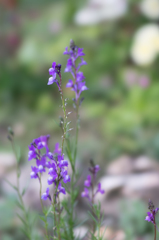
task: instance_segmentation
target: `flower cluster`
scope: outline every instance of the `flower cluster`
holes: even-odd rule
[[[156,227],[155,217],[159,209],[159,208],[157,208],[155,209],[153,202],[150,200],[149,199],[148,207],[150,211],[151,212],[147,212],[148,217],[147,215],[145,219],[145,220],[149,222],[152,222],[155,226]]]
[[[65,48],[64,55],[69,55],[69,59],[67,60],[67,64],[65,70],[65,72],[71,72],[71,73],[73,77],[74,81],[71,79],[69,79],[68,84],[67,82],[66,87],[71,87],[72,89],[75,93],[75,102],[76,104],[78,100],[82,91],[87,90],[89,89],[85,86],[85,82],[83,81],[85,78],[82,72],[79,71],[80,67],[87,64],[82,57],[82,56],[86,55],[83,52],[83,48],[78,48],[74,43],[72,39],[70,42],[70,50],[68,50],[68,47]],[[81,60],[81,62],[77,65],[76,61],[79,57]]]
[[[92,163],[92,165],[89,169],[89,170],[91,174],[92,175],[88,175],[86,181],[85,179],[84,186],[85,186],[84,190],[81,194],[82,198],[83,197],[89,198],[87,199],[93,203],[94,199],[94,198],[99,191],[102,195],[103,194],[106,192],[101,188],[101,184],[99,181],[98,186],[96,191],[94,191],[94,183],[96,176],[97,173],[100,169],[99,165],[94,165],[93,161]],[[89,189],[87,188],[90,188],[92,192],[91,197],[90,194]]]
[[[29,146],[28,160],[31,161],[29,160],[35,159],[36,161],[36,166],[31,166],[32,171],[30,174],[31,178],[38,178],[40,181],[41,174],[46,171],[47,168],[48,170],[48,174],[49,176],[47,181],[49,186],[50,185],[54,184],[56,188],[57,185],[57,194],[61,193],[66,194],[64,186],[63,188],[61,183],[62,179],[64,183],[70,182],[70,177],[67,172],[68,162],[67,160],[64,160],[64,155],[63,155],[58,143],[55,144],[55,149],[52,154],[52,152],[50,152],[48,145],[49,138],[50,136],[48,135],[46,136],[42,136],[38,138],[33,140],[31,144]],[[42,195],[42,199],[46,200],[48,197],[51,201],[51,198],[49,194],[49,188],[47,188],[45,193]],[[41,149],[44,148],[46,152],[42,154]]]

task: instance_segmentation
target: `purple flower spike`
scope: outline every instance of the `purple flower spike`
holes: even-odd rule
[[[47,197],[51,202],[51,197],[49,193],[49,188],[47,188],[45,193],[42,194],[41,199],[46,200],[47,200]]]
[[[88,175],[87,178],[84,183],[84,186],[88,188],[84,188],[84,190],[81,194],[82,197],[85,197],[89,199],[92,205],[93,203],[94,205],[94,201],[97,193],[100,192],[102,194],[106,193],[105,192],[101,187],[101,183],[98,183],[98,186],[96,191],[95,192],[95,187],[96,173],[100,170],[99,165],[95,165],[93,160],[91,158],[90,163],[91,167],[89,167],[89,172],[90,170],[91,175]],[[90,191],[90,196],[89,195],[89,189]],[[90,197],[91,196],[91,199]]]
[[[159,208],[157,208],[155,209],[153,202],[150,200],[149,199],[148,207],[150,211],[151,212],[147,212],[147,216],[146,216],[145,220],[149,222],[152,222],[156,229],[159,231],[156,225],[155,217],[157,213],[159,210]]]
[[[85,78],[82,72],[79,72],[80,67],[87,64],[82,57],[82,56],[86,55],[83,52],[83,48],[78,48],[73,41],[72,39],[70,42],[70,51],[69,51],[67,46],[66,50],[65,48],[64,55],[69,55],[69,60],[68,58],[67,64],[65,70],[65,72],[71,72],[72,75],[74,80],[74,82],[71,78],[66,85],[66,87],[70,87],[75,93],[76,98],[75,99],[75,103],[78,104],[78,99],[79,99],[82,92],[83,91],[89,89],[85,86],[85,82],[82,82]],[[79,65],[77,67],[76,61],[79,57],[81,59],[81,63],[77,64]]]

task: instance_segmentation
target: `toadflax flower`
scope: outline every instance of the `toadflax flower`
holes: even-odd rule
[[[85,186],[84,190],[81,194],[81,197],[84,197],[88,199],[92,204],[94,203],[94,199],[97,193],[105,194],[104,193],[106,192],[101,188],[101,184],[99,181],[97,189],[95,192],[95,185],[94,187],[96,175],[97,173],[100,169],[99,165],[95,165],[93,161],[91,159],[90,164],[91,162],[91,168],[90,166],[89,170],[91,174],[92,175],[88,175],[86,180],[84,182],[84,186]]]
[[[88,89],[85,84],[85,81],[83,81],[85,78],[82,72],[79,71],[80,67],[87,64],[82,57],[86,55],[83,52],[83,48],[80,48],[76,46],[73,40],[71,40],[70,43],[70,50],[68,50],[68,47],[65,48],[64,55],[69,55],[69,59],[67,60],[67,64],[65,70],[65,72],[69,72],[72,74],[73,80],[71,79],[69,79],[68,84],[67,82],[66,87],[71,88],[75,93],[75,103],[77,104],[78,101],[80,97],[82,91],[88,90]],[[80,58],[81,62],[77,64],[77,61],[79,57]]]
[[[62,151],[58,143],[55,144],[55,148],[53,152],[50,151],[48,143],[49,139],[49,135],[45,135],[47,136],[42,136],[33,140],[31,144],[29,146],[28,161],[35,159],[35,162],[36,166],[31,166],[32,172],[31,170],[30,176],[33,180],[34,177],[34,179],[38,178],[40,182],[41,175],[45,173],[46,172],[48,172],[48,177],[47,181],[48,185],[52,185],[53,184],[55,188],[58,184],[58,188],[56,194],[57,194],[61,193],[66,194],[65,188],[62,185],[62,181],[65,183],[70,182],[70,177],[67,170],[68,166],[68,161],[64,159],[64,155],[62,155]],[[46,191],[47,192],[42,195],[42,199],[45,200],[48,198],[50,199],[49,194],[49,188],[48,187]],[[44,153],[41,152],[41,149],[45,149]]]
[[[46,200],[47,200],[47,197],[51,202],[51,197],[49,193],[49,188],[47,188],[45,193],[42,194],[41,199]]]
[[[155,228],[157,228],[155,218],[156,215],[159,210],[159,208],[157,208],[155,209],[153,202],[150,200],[149,199],[148,207],[150,211],[151,212],[147,212],[147,215],[145,219],[146,221],[151,222],[154,224]]]
[[[54,83],[54,81],[57,85],[60,91],[61,89],[61,82],[60,84],[57,78],[56,79],[57,74],[60,78],[61,80],[61,64],[56,64],[56,62],[53,62],[52,64],[52,68],[49,69],[49,73],[51,76],[49,79],[48,84],[46,85],[50,85]]]

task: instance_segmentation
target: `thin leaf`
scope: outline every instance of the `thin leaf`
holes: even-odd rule
[[[39,216],[39,217],[45,224],[46,221],[44,217],[43,216]]]
[[[13,188],[17,191],[18,190],[17,187],[12,184],[6,179],[4,178],[5,181]]]
[[[23,211],[24,211],[24,206],[17,200],[16,199],[16,203],[19,208]]]
[[[15,148],[17,148],[16,151],[17,163],[19,163],[21,159],[21,150],[19,146],[17,147]]]
[[[84,220],[75,226],[75,228],[80,226],[84,224],[84,223],[88,221],[88,218]]]
[[[17,213],[18,218],[22,221],[25,226],[27,226],[27,224],[23,218]]]
[[[48,210],[45,215],[48,216],[48,215],[51,211],[52,210],[52,206],[50,206],[50,208]]]
[[[25,235],[29,238],[28,239],[32,240],[31,239],[31,237],[29,233],[23,228],[21,228],[21,230],[24,234]]]
[[[98,224],[97,220],[95,218],[92,214],[92,213],[88,211],[88,213],[92,219],[97,223],[95,224]]]

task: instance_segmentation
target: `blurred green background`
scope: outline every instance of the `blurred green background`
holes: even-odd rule
[[[17,141],[21,149],[23,164],[27,164],[27,147],[33,139],[41,135],[51,134],[51,146],[54,146],[55,142],[61,141],[61,132],[58,125],[59,117],[62,113],[60,98],[56,85],[47,86],[49,75],[48,71],[53,61],[62,64],[62,78],[65,97],[69,98],[68,103],[68,110],[72,110],[72,100],[73,94],[70,89],[66,89],[65,86],[70,76],[68,73],[63,74],[68,57],[63,55],[64,48],[69,45],[70,39],[74,40],[77,46],[84,48],[86,65],[81,68],[86,78],[86,84],[89,90],[82,93],[85,99],[80,110],[81,124],[78,157],[82,161],[78,164],[82,168],[91,157],[99,164],[104,167],[114,159],[126,154],[134,158],[144,154],[159,161],[159,109],[158,105],[159,97],[159,58],[157,54],[145,63],[133,57],[132,48],[137,30],[149,24],[153,27],[158,27],[158,17],[153,17],[156,7],[151,9],[153,13],[146,15],[140,4],[144,1],[122,0],[102,1],[95,1],[55,0],[0,0],[0,7],[0,135],[0,163],[5,153],[11,152],[11,147],[7,138],[7,127],[11,125],[15,132]],[[2,189],[1,201],[2,208],[7,210],[6,224],[0,225],[0,235],[3,240],[13,239],[13,232],[16,239],[22,239],[13,228],[12,222],[8,220],[12,218],[12,213],[14,197]],[[129,236],[129,240],[134,239],[135,234],[143,235],[147,225],[140,220],[141,215],[146,213],[146,208],[142,209],[138,207],[142,212],[137,221],[141,222],[141,232],[135,230]],[[100,14],[101,5],[107,3],[106,8],[111,11]],[[75,114],[70,114],[71,127],[74,127]],[[159,34],[155,40],[158,45],[157,50],[159,54]],[[4,178],[4,173],[9,173],[9,166],[0,176]],[[7,195],[8,202],[5,208],[3,201]],[[127,221],[128,216],[124,214],[122,222]],[[120,11],[111,12],[113,8]],[[133,216],[130,212],[130,223]],[[93,13],[98,11],[98,17]],[[143,55],[144,60],[149,56]],[[147,36],[151,35],[148,31]]]

